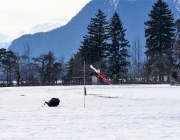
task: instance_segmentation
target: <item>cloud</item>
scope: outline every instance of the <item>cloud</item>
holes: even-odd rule
[[[0,27],[0,33],[4,33],[9,36],[14,36],[20,32],[24,30],[28,29],[38,24],[42,24],[47,22],[54,23],[59,23],[62,25],[66,24],[69,20],[79,12],[90,0],[1,0],[0,11],[0,20],[1,18]]]

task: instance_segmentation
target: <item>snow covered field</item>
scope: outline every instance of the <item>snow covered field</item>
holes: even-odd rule
[[[43,140],[68,140],[66,139],[75,140],[134,140],[180,140],[180,86],[160,85],[103,85],[101,86],[86,86],[87,91],[87,95],[85,98],[85,109],[84,106],[84,99],[83,86],[68,86],[24,87],[4,87],[0,88],[0,140]],[[59,107],[48,107],[46,104],[43,108],[44,101],[49,101],[53,97],[58,97],[61,101]]]

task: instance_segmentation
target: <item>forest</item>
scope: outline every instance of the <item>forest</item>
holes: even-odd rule
[[[63,58],[61,60],[57,60],[51,51],[47,54],[43,54],[35,58],[31,58],[30,53],[30,48],[27,43],[24,47],[24,51],[21,55],[5,49],[0,49],[0,80],[2,86],[13,86],[15,80],[16,86],[31,85],[56,85],[60,84],[67,85],[82,84],[84,79],[84,73],[86,73],[85,78],[86,85],[92,82],[87,80],[93,75],[93,71],[88,66],[92,65],[99,69],[111,83],[112,84],[126,83],[127,84],[153,84],[174,83],[179,82],[180,78],[180,19],[175,20],[172,13],[167,4],[161,0],[159,0],[152,6],[152,10],[148,13],[149,19],[144,22],[145,28],[144,32],[146,40],[145,46],[142,46],[139,38],[137,37],[131,45],[126,36],[126,30],[123,26],[123,22],[116,11],[108,21],[107,16],[99,9],[93,18],[92,17],[89,24],[87,27],[88,32],[83,37],[83,39],[80,43],[79,49],[77,53],[73,55],[67,63],[64,63]],[[99,83],[103,85],[103,82]]]

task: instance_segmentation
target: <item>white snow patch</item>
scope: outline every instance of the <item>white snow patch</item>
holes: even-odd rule
[[[40,32],[47,32],[60,27],[62,26],[58,23],[45,23],[43,24],[39,24],[26,31],[23,31],[19,33],[19,36],[21,36],[25,34],[34,34]]]
[[[174,3],[177,10],[180,11],[180,0],[174,0]]]
[[[115,10],[118,4],[119,4],[119,0],[110,0],[111,7],[112,6],[116,7],[115,8]]]
[[[151,140],[155,139],[162,140],[168,140],[170,139],[175,140],[180,139],[180,92],[180,86],[160,85],[114,85],[100,86],[95,85],[91,86],[86,86],[87,94],[85,98],[85,109],[84,106],[84,86],[49,86],[27,87],[2,87],[0,91],[0,139],[5,140],[13,139],[14,140],[22,140],[26,139],[30,140],[35,139],[44,139],[48,140],[52,139],[57,140],[63,139],[64,140],[68,139],[77,140],[97,140],[101,139],[106,140]],[[61,101],[59,107],[48,107],[46,104],[43,108],[44,101],[49,100],[54,97],[59,98]]]
[[[7,48],[11,45],[12,39],[11,39],[7,36],[3,34],[0,33],[0,48],[2,48],[9,49]]]

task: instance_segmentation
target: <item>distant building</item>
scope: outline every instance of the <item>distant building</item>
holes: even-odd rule
[[[180,67],[178,67],[178,80],[180,83]]]
[[[98,84],[98,80],[97,76],[93,75],[92,76],[92,85],[97,85]]]
[[[73,85],[84,85],[84,76],[78,76],[76,77],[72,77],[72,80],[70,84]],[[85,79],[85,84],[87,85],[91,85],[92,83],[91,76],[86,76]]]
[[[87,76],[86,76],[85,80],[85,84],[88,85],[97,85],[102,84],[102,81],[95,75],[89,75]],[[72,77],[71,85],[84,85],[84,76],[80,76],[78,77]]]

